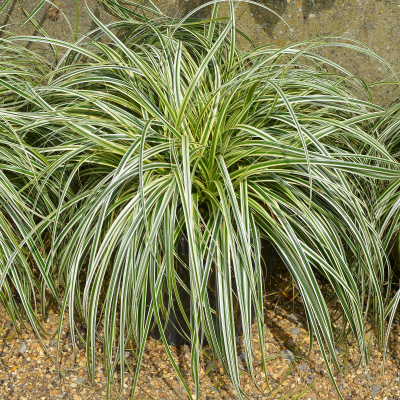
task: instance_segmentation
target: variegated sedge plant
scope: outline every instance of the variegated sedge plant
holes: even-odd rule
[[[327,43],[311,41],[280,48],[266,46],[244,51],[237,47],[234,8],[230,1],[230,19],[218,18],[220,2],[214,1],[211,20],[172,19],[162,14],[152,2],[131,3],[143,9],[146,17],[112,0],[107,3],[120,20],[105,26],[87,9],[99,28],[72,44],[45,37],[10,37],[1,40],[0,101],[1,168],[0,271],[1,298],[14,321],[28,319],[38,334],[43,330],[34,301],[39,294],[42,314],[46,313],[47,295],[61,307],[59,336],[64,314],[68,312],[73,347],[78,333],[85,345],[90,375],[94,377],[97,341],[103,342],[109,393],[118,364],[123,382],[125,349],[134,345],[137,366],[134,379],[134,393],[149,331],[154,323],[159,326],[167,354],[189,398],[192,394],[169,349],[162,323],[174,310],[164,302],[166,293],[179,300],[178,289],[183,283],[176,269],[177,242],[184,231],[190,248],[189,270],[191,307],[186,323],[190,328],[191,364],[196,399],[200,393],[200,374],[203,331],[213,352],[242,399],[236,350],[233,296],[238,298],[248,373],[255,385],[253,337],[259,338],[262,368],[266,371],[263,273],[260,261],[260,238],[270,240],[288,269],[303,300],[312,342],[315,337],[333,380],[332,366],[342,368],[335,354],[335,328],[315,275],[316,270],[328,280],[340,307],[343,332],[351,332],[359,346],[361,363],[367,367],[370,358],[364,329],[367,320],[375,325],[379,345],[383,350],[389,333],[384,321],[394,315],[398,299],[383,295],[385,275],[389,270],[377,216],[371,211],[369,192],[376,185],[396,185],[400,177],[399,163],[380,130],[387,112],[370,101],[367,86],[339,66],[319,56],[316,50]],[[65,49],[56,65],[21,45],[28,40]],[[213,310],[206,289],[212,267],[215,271],[217,302]],[[76,317],[85,322],[88,334],[83,338],[76,329]],[[372,55],[368,48],[349,42],[340,44]],[[21,310],[14,301],[15,292],[22,301]],[[393,204],[386,201],[386,215],[390,215]],[[97,328],[104,323],[104,336]],[[255,309],[255,326],[250,316]]]

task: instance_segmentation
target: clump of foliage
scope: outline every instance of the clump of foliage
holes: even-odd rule
[[[177,242],[184,233],[190,248],[187,268],[190,278],[190,314],[185,323],[190,329],[192,376],[199,396],[199,365],[203,334],[242,399],[236,351],[233,299],[237,297],[249,375],[254,383],[251,309],[255,310],[255,335],[264,338],[263,273],[260,258],[262,237],[272,243],[291,274],[304,303],[312,340],[315,335],[325,361],[341,369],[335,353],[335,335],[329,311],[314,274],[316,270],[328,280],[340,304],[343,330],[353,333],[360,350],[360,360],[367,366],[369,356],[365,333],[366,319],[374,323],[379,344],[384,349],[388,332],[384,322],[394,314],[398,299],[384,294],[385,279],[390,275],[384,229],[398,215],[397,198],[387,202],[388,193],[398,193],[400,171],[397,154],[392,154],[393,137],[387,140],[388,112],[368,101],[368,87],[343,69],[312,51],[326,44],[316,41],[276,48],[265,46],[242,52],[237,45],[233,2],[230,19],[218,19],[219,1],[214,4],[211,20],[169,19],[149,1],[141,6],[148,16],[144,17],[114,2],[109,3],[121,19],[105,27],[88,9],[98,28],[88,37],[71,44],[45,37],[9,37],[0,41],[0,159],[0,295],[14,321],[25,315],[39,335],[42,330],[34,300],[39,293],[42,314],[46,313],[47,296],[61,307],[60,321],[68,309],[72,341],[75,348],[76,317],[87,325],[85,340],[91,375],[94,371],[96,340],[104,342],[104,361],[111,384],[118,363],[123,378],[125,347],[134,342],[137,353],[136,385],[146,340],[154,322],[163,333],[163,323],[174,310],[165,301],[165,293],[179,301],[179,290],[183,284],[177,271]],[[65,49],[56,64],[20,45],[25,39]],[[212,309],[207,288],[212,268],[215,272],[216,308]],[[161,334],[167,354],[190,398],[190,392]],[[373,208],[371,192],[380,196],[381,215]],[[264,341],[260,339],[261,361],[265,371]],[[21,310],[14,301],[15,292],[23,303]],[[99,322],[104,320],[104,336],[98,333]],[[397,224],[389,241],[399,232]]]

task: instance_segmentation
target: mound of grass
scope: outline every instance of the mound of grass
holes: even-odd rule
[[[315,335],[333,380],[329,360],[340,370],[335,351],[335,335],[329,311],[315,277],[316,270],[328,280],[339,301],[343,332],[353,334],[358,342],[361,362],[366,366],[369,356],[365,333],[365,320],[374,322],[379,343],[384,350],[388,331],[384,321],[393,316],[399,298],[390,299],[385,284],[392,271],[387,261],[388,247],[382,238],[398,235],[398,225],[389,233],[383,231],[398,214],[397,200],[387,198],[398,191],[400,167],[385,130],[389,113],[369,101],[368,89],[363,82],[313,51],[326,43],[314,41],[277,48],[267,46],[241,52],[237,45],[233,2],[230,19],[218,19],[219,2],[215,2],[211,20],[169,19],[149,1],[141,7],[153,17],[143,17],[112,1],[108,4],[122,19],[106,27],[87,9],[99,28],[89,37],[71,44],[44,37],[9,37],[0,41],[0,159],[0,295],[12,318],[23,322],[25,315],[39,335],[42,329],[34,301],[40,295],[41,313],[45,315],[48,296],[61,307],[61,318],[68,309],[73,347],[76,317],[87,325],[86,345],[90,374],[94,374],[96,340],[104,342],[104,360],[110,385],[118,363],[123,379],[125,348],[133,344],[137,352],[136,386],[146,339],[153,324],[157,324],[171,361],[190,398],[190,392],[171,355],[162,329],[172,312],[173,298],[179,305],[181,289],[190,294],[190,314],[185,323],[190,330],[192,376],[199,396],[199,369],[203,334],[242,399],[236,351],[234,297],[238,303],[249,375],[255,384],[252,363],[252,308],[255,312],[256,336],[264,338],[263,271],[260,259],[262,238],[271,242],[290,272],[304,302],[312,340]],[[20,45],[27,40],[64,48],[59,62],[52,63]],[[188,284],[182,281],[177,268],[177,243],[184,234],[189,244]],[[207,288],[212,269],[215,273],[216,308],[211,306]],[[376,212],[374,194],[379,194],[381,215]],[[104,321],[104,335],[99,335],[99,321]],[[23,304],[20,310],[14,299],[16,293]],[[165,305],[165,293],[172,300]],[[262,357],[266,354],[260,339]]]

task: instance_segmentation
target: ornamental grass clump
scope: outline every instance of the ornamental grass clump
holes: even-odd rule
[[[254,384],[252,338],[264,338],[265,324],[263,309],[265,290],[261,257],[261,239],[270,241],[287,267],[304,302],[311,340],[316,337],[326,364],[341,369],[335,351],[336,330],[315,276],[316,271],[327,279],[339,303],[343,332],[350,332],[358,343],[361,361],[366,367],[369,357],[364,327],[367,320],[374,324],[378,343],[384,348],[388,333],[385,322],[394,312],[397,299],[384,295],[384,283],[390,269],[370,203],[369,189],[381,184],[390,185],[400,179],[399,163],[378,133],[377,119],[386,117],[386,111],[368,100],[368,87],[343,69],[313,52],[326,44],[315,41],[275,48],[266,46],[242,52],[237,45],[233,2],[229,2],[231,18],[218,19],[219,2],[214,3],[211,20],[171,19],[161,13],[149,0],[142,8],[152,16],[142,17],[112,1],[112,10],[122,18],[106,27],[87,9],[98,27],[91,35],[72,44],[45,37],[10,37],[1,40],[0,101],[1,170],[0,175],[0,295],[13,320],[29,320],[39,336],[43,329],[38,317],[51,301],[61,307],[59,334],[64,313],[68,311],[72,342],[74,349],[77,318],[87,325],[87,335],[79,338],[85,343],[91,376],[95,372],[97,340],[104,344],[104,359],[110,388],[118,364],[123,382],[125,348],[136,348],[135,388],[146,340],[155,323],[158,327],[168,356],[189,397],[191,393],[170,352],[162,326],[175,311],[171,305],[175,302],[182,308],[179,292],[190,294],[190,312],[185,321],[191,344],[191,365],[197,399],[200,392],[199,373],[202,343],[206,340],[242,399],[236,350],[234,300],[238,304],[248,372]],[[65,49],[56,64],[21,46],[27,40]],[[182,235],[188,241],[187,283],[179,277],[177,247]],[[215,308],[207,290],[212,272],[215,277]],[[264,340],[260,340],[261,362],[265,371]],[[100,335],[99,323],[104,323],[104,334]],[[16,294],[22,303],[22,309],[15,302]],[[35,302],[40,295],[40,312]]]

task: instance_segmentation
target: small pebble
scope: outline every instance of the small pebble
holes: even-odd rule
[[[290,337],[287,341],[287,342],[289,346],[289,347],[294,348],[296,345],[293,339],[291,338]]]
[[[210,361],[210,363],[209,361],[206,367],[206,371],[214,372],[217,371],[217,366],[215,362],[214,361]]]
[[[375,395],[381,391],[381,387],[378,385],[374,384],[373,386],[372,384],[372,391],[373,395]]]
[[[303,371],[307,371],[307,365],[306,363],[302,363],[299,367],[300,370]]]
[[[292,334],[294,335],[298,335],[300,333],[300,329],[298,328],[293,328],[291,331]]]
[[[293,353],[289,350],[282,350],[280,354],[282,355],[284,359],[288,360],[290,362],[294,361],[294,357]]]
[[[25,343],[22,343],[18,351],[19,354],[24,354],[26,352],[27,348]]]
[[[291,313],[293,314],[288,315],[288,320],[294,323],[298,322],[298,318],[295,314]]]
[[[336,354],[340,354],[342,351],[342,347],[338,346],[340,347],[336,347],[335,350]]]

